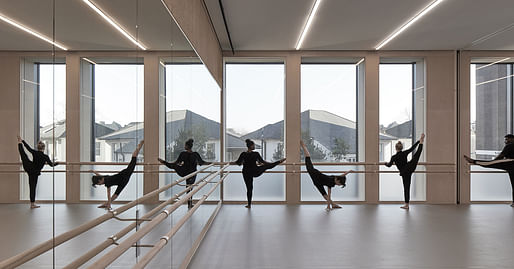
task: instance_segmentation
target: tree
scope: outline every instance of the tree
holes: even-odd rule
[[[334,138],[333,142],[333,146],[332,155],[336,161],[340,161],[345,157],[343,156],[347,155],[350,147],[349,146],[344,140],[343,138]]]
[[[304,132],[303,131],[301,136],[311,156],[312,161],[313,160],[324,160],[326,159],[326,155],[324,151],[318,146],[314,143],[314,139],[310,136],[310,131],[308,130]],[[304,157],[304,155],[302,151],[302,160]]]
[[[283,142],[279,142],[277,145],[277,146],[274,153],[273,154],[272,158],[276,161],[281,159],[284,158],[284,144]]]
[[[177,159],[179,155],[184,149],[185,142],[192,137],[194,140],[194,144],[192,150],[198,152],[202,158],[209,159],[207,155],[206,147],[206,143],[208,139],[203,126],[199,125],[200,126],[193,127],[193,129],[180,129],[177,136],[172,143],[166,146],[166,155],[167,159],[173,161]]]

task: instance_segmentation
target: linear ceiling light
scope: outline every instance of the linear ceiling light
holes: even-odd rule
[[[299,50],[302,45],[302,44],[307,33],[315,16],[320,4],[322,0],[316,0],[312,9],[309,15],[307,22],[304,27],[300,37],[298,41],[296,46],[296,50]]]
[[[0,19],[8,23],[17,28],[26,32],[43,40],[63,50],[68,50],[67,48],[60,44],[51,40],[51,39],[21,24],[16,22],[9,18],[1,14],[0,15]]]
[[[98,64],[97,63],[85,57],[82,58],[82,59],[94,65]]]
[[[359,66],[363,61],[364,63],[365,58],[362,58],[354,65]]]
[[[476,70],[480,70],[480,69],[488,67],[502,62],[506,61],[510,59],[510,57],[506,58],[505,58],[494,62],[483,66],[481,66],[477,68],[476,69]]]
[[[112,19],[105,13],[96,6],[91,1],[87,0],[83,0],[88,6],[96,12],[105,20],[121,33],[129,40],[134,44],[141,48],[143,50],[147,50],[145,46],[140,43],[127,32]]]
[[[418,20],[443,1],[444,0],[436,0],[431,3],[427,6],[419,13],[412,18],[398,29],[386,38],[386,39],[379,43],[375,49],[378,50],[380,49],[405,30],[411,25]]]

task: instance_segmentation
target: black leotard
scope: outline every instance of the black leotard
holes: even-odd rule
[[[264,161],[259,153],[251,151],[251,152],[246,151],[241,153],[239,157],[235,163],[239,165],[243,165],[242,174],[243,172],[243,177],[247,190],[247,196],[248,204],[250,205],[252,201],[253,183],[253,178],[261,175],[267,170],[273,168],[281,163],[278,161],[271,163]],[[257,163],[262,164],[257,166]]]
[[[318,170],[314,168],[310,157],[306,157],[305,160],[307,170],[315,186],[321,194],[322,195],[327,195],[327,193],[324,188],[324,186],[331,188],[335,186],[335,176],[329,176],[322,173]]]
[[[105,184],[106,187],[110,187],[114,185],[118,185],[114,194],[118,195],[119,196],[121,192],[125,187],[128,184],[130,177],[135,169],[137,157],[132,157],[130,162],[127,168],[124,169],[118,173],[110,176],[104,176]]]
[[[29,175],[40,175],[40,173],[45,164],[47,163],[52,167],[57,165],[51,161],[48,155],[45,154],[41,151],[37,151],[33,149],[24,141],[22,141],[23,144],[27,149],[33,156],[32,162],[29,160],[26,155],[21,144],[18,144],[18,146],[24,169]]]
[[[164,163],[168,168],[176,170],[177,174],[182,177],[186,176],[191,173],[197,171],[197,165],[203,165],[210,164],[210,162],[205,162],[201,157],[199,153],[195,152],[182,151],[174,163],[170,163],[165,161]],[[194,184],[197,175],[187,179],[186,182],[188,184]]]
[[[390,167],[395,163],[402,177],[402,180],[404,188],[404,199],[405,203],[410,203],[410,194],[411,176],[416,169],[423,148],[423,144],[420,144],[420,141],[417,141],[413,146],[405,151],[401,151],[396,154],[392,156],[390,162],[386,163],[386,167]],[[411,160],[411,161],[407,162],[407,158],[408,154],[414,150],[416,146],[418,147],[417,151],[416,151]]]

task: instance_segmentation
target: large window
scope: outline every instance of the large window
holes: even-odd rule
[[[190,138],[194,139],[193,151],[198,152],[204,161],[212,162],[220,160],[220,102],[221,98],[219,87],[203,64],[194,63],[165,64],[166,83],[165,92],[166,101],[165,120],[165,143],[164,154],[167,162],[174,162],[183,150],[185,142]],[[180,178],[176,173],[166,173],[160,180],[160,187]],[[182,191],[182,188],[173,188],[161,194],[160,199],[167,199],[176,193]],[[199,198],[210,189],[206,187],[194,195],[195,198]],[[213,193],[208,199],[219,199],[219,193]],[[197,176],[197,180],[207,175],[202,173]],[[163,169],[168,170],[168,168],[162,167]]]
[[[405,64],[401,63],[386,63],[380,64],[379,71],[379,88],[380,92],[379,109],[379,132],[379,162],[388,162],[392,155],[396,154],[395,145],[400,140],[404,146],[404,150],[410,148],[424,130],[424,91],[423,74],[422,70],[423,66],[422,62],[417,62]],[[382,201],[403,201],[403,187],[402,180],[398,173],[381,173],[379,184],[380,185],[379,198]],[[425,200],[425,175],[420,173],[414,173],[412,176],[411,187],[411,201]],[[392,168],[381,167],[381,171],[398,171],[394,165]],[[424,168],[418,165],[418,171]],[[423,160],[424,152],[423,153],[420,160]],[[408,161],[412,156],[410,154]]]
[[[225,143],[226,161],[234,161],[238,158],[240,153],[246,150],[245,139],[252,139],[256,145],[256,149],[267,162],[275,161],[284,157],[284,85],[284,63],[229,63],[225,65],[226,71],[226,136]],[[265,173],[254,180],[254,189],[253,200],[280,201],[285,200],[285,177],[283,173]],[[242,175],[239,173],[229,175],[224,185],[224,200],[246,201],[246,191]],[[284,171],[284,166],[277,166],[271,171]],[[241,167],[231,167],[232,171],[241,171]]]
[[[35,66],[36,77],[37,82],[28,81],[26,78],[25,83],[34,83],[37,94],[33,104],[36,109],[36,115],[33,122],[36,140],[31,141],[31,139],[25,138],[31,147],[35,149],[35,143],[40,140],[46,144],[45,153],[57,161],[64,162],[66,159],[66,128],[65,121],[66,99],[66,68],[65,64],[53,64],[37,63]],[[42,200],[64,200],[66,196],[66,180],[65,173],[57,173],[43,172],[53,170],[50,166],[45,166],[39,178],[36,198]],[[22,199],[29,199],[28,180],[24,175],[21,187],[22,193]],[[54,168],[57,170],[65,170],[65,165],[60,165]],[[55,198],[54,195],[54,185],[55,187]]]
[[[357,75],[358,67],[354,64],[326,64],[304,63],[301,67],[301,139],[305,142],[309,150],[313,162],[354,162],[358,161],[357,124]],[[359,174],[348,174],[347,187],[340,191],[333,191],[332,200],[364,200],[364,180],[359,178]],[[323,199],[313,184],[308,174],[303,173],[301,177],[301,200],[306,201],[318,201]],[[354,166],[320,165],[315,167],[321,171],[345,171],[350,169],[357,170]]]
[[[510,58],[502,59],[478,59],[474,60],[470,67],[470,95],[471,99],[470,108],[471,130],[471,157],[484,160],[492,160],[501,152],[504,146],[504,136],[509,133],[513,133],[513,96],[514,92],[513,87],[513,63],[507,63]],[[511,189],[508,174],[504,173],[471,173],[471,201],[500,201],[511,200]],[[486,171],[491,172],[495,170],[482,168],[478,166],[471,166],[471,171]]]
[[[83,122],[84,125],[91,124],[91,137],[87,147],[82,151],[89,151],[90,161],[105,162],[130,162],[132,154],[139,141],[143,139],[144,131],[144,79],[144,66],[137,64],[97,64],[83,63],[82,76],[91,79],[91,83],[82,83],[91,87],[91,102],[86,104],[91,105],[91,115],[88,122]],[[136,166],[135,172],[131,178],[118,200],[133,200],[142,195],[143,191],[143,175],[136,171],[142,171],[142,167]],[[84,175],[81,180],[81,199],[102,200],[106,198],[105,190],[101,188],[91,188],[91,175]],[[127,165],[98,165],[91,168],[100,171],[113,171],[104,173],[109,174],[124,169]],[[144,150],[141,151],[138,157],[138,162],[142,161]],[[81,108],[83,114],[88,114],[87,106]]]

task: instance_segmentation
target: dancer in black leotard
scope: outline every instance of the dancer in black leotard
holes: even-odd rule
[[[258,177],[267,170],[273,168],[287,159],[285,158],[272,163],[269,163],[263,160],[261,156],[258,152],[254,152],[255,148],[255,143],[249,139],[245,140],[248,150],[241,153],[237,161],[229,163],[235,165],[244,165],[242,170],[243,176],[247,190],[247,198],[248,204],[244,207],[251,208],[253,187],[253,178]]]
[[[410,148],[403,152],[403,144],[399,141],[396,145],[397,153],[391,157],[390,162],[386,163],[386,167],[390,167],[395,163],[402,177],[404,189],[404,195],[405,205],[400,208],[405,209],[409,209],[410,195],[411,175],[416,169],[423,147],[424,139],[425,135],[426,134],[422,133],[419,141],[418,141]],[[413,151],[417,147],[418,147],[417,151],[413,154],[411,161],[407,162],[407,155]]]
[[[37,151],[33,149],[18,135],[17,137],[18,141],[18,148],[21,158],[24,170],[26,171],[29,177],[30,197],[31,208],[39,208],[40,206],[35,203],[36,189],[38,178],[44,165],[47,163],[53,167],[59,164],[58,162],[52,162],[48,156],[49,155],[44,154],[45,144],[41,141],[38,142],[37,147]],[[31,153],[33,157],[31,162],[29,159],[23,148],[23,144],[30,153]]]
[[[107,201],[99,206],[97,207],[102,208],[111,209],[111,202],[117,198],[128,183],[131,176],[135,168],[136,164],[137,156],[144,143],[144,140],[141,140],[134,151],[130,162],[127,168],[124,169],[118,173],[113,175],[101,175],[95,171],[91,171],[96,175],[92,177],[92,184],[94,188],[97,185],[105,185],[107,189]],[[115,193],[111,196],[111,186],[117,185]]]
[[[314,168],[311,159],[310,154],[306,146],[301,139],[300,143],[305,155],[305,165],[313,183],[323,197],[327,201],[327,206],[326,210],[329,210],[342,207],[334,203],[331,199],[331,188],[337,185],[344,187],[346,186],[346,175],[354,171],[351,170],[338,176],[332,176],[326,175],[322,173],[318,170]],[[328,195],[324,188],[325,185],[328,189]]]
[[[487,168],[494,168],[503,170],[507,171],[510,179],[512,191],[513,203],[511,203],[511,206],[514,207],[514,134],[507,134],[504,141],[505,145],[502,151],[495,159],[491,161],[477,160],[472,159],[464,154],[464,157],[468,163],[478,165]]]
[[[171,169],[175,170],[179,176],[184,177],[193,172],[197,171],[197,165],[208,165],[212,162],[206,162],[203,160],[198,152],[194,152],[192,151],[194,139],[190,139],[185,142],[185,150],[181,152],[177,160],[171,163],[159,158],[158,157],[158,161],[166,166]],[[186,188],[194,184],[196,179],[196,175],[186,180]],[[192,198],[188,199],[188,208],[193,208]],[[187,192],[189,193],[192,189]]]

